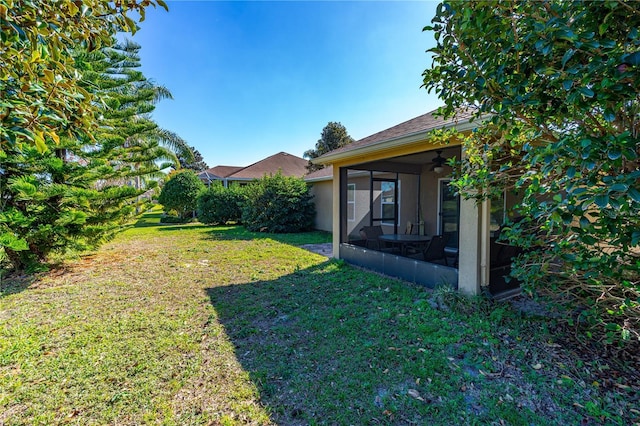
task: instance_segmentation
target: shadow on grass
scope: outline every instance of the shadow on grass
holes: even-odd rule
[[[270,239],[281,243],[295,246],[299,246],[305,244],[312,244],[329,243],[333,240],[330,233],[322,231],[315,231],[295,233],[276,233],[254,232],[248,230],[243,226],[237,224],[232,226],[217,226],[210,230],[208,238],[212,240],[247,240]]]
[[[439,359],[431,359],[418,351],[421,338],[421,327],[415,327],[406,312],[421,308],[430,294],[425,288],[362,272],[339,261],[328,262],[273,280],[206,289],[208,295],[228,336],[236,347],[236,356],[259,390],[262,401],[269,409],[276,424],[313,424],[317,422],[329,424],[412,423],[422,424],[444,407],[424,404],[406,393],[426,371],[448,370]]]
[[[38,278],[36,274],[18,274],[14,272],[6,270],[0,270],[0,297],[3,297],[19,293],[29,288]]]
[[[159,223],[163,213],[161,212],[155,212],[151,213],[147,213],[141,216],[141,218],[135,223],[133,227],[136,228],[153,227],[163,225],[163,224]]]
[[[159,231],[197,231],[208,230],[208,238],[212,240],[248,240],[269,239],[290,245],[299,246],[305,244],[312,244],[329,243],[333,240],[331,233],[323,231],[315,231],[296,233],[274,233],[254,232],[247,230],[244,226],[235,224],[225,225],[207,225],[199,222],[183,223],[160,223],[163,212],[150,212],[143,215],[136,223],[133,228],[157,227]]]

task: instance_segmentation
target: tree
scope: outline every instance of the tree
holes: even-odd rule
[[[245,198],[243,187],[238,184],[232,184],[225,188],[220,181],[216,181],[204,192],[199,196],[197,207],[199,221],[206,224],[225,224],[231,221],[240,222],[242,214],[242,204]]]
[[[106,185],[99,187],[95,184],[101,179],[115,174],[105,157],[96,155],[85,156],[84,150],[89,146],[84,140],[62,137],[58,146],[41,153],[34,145],[10,146],[0,155],[2,166],[0,173],[0,244],[15,269],[20,270],[34,270],[53,252],[63,252],[70,249],[81,250],[91,248],[112,237],[134,212],[135,197],[141,192],[130,186]]]
[[[304,158],[313,159],[318,157],[326,153],[341,147],[353,142],[354,140],[348,133],[344,125],[338,122],[330,122],[322,129],[321,138],[316,142],[315,149],[307,150],[303,155]],[[307,168],[310,172],[323,168],[323,165],[316,165],[309,162]]]
[[[191,150],[193,154],[193,159],[186,158],[181,156],[178,157],[180,164],[181,168],[186,169],[190,169],[199,172],[203,171],[209,168],[199,151],[192,147],[191,146]]]
[[[79,84],[96,99],[100,99],[99,116],[95,118],[97,131],[90,137],[82,134],[71,137],[63,135],[57,143],[47,138],[44,152],[32,144],[23,143],[7,144],[4,151],[0,151],[1,166],[0,171],[0,243],[15,269],[34,269],[53,252],[91,248],[110,238],[135,216],[144,201],[138,197],[158,183],[152,179],[165,175],[160,172],[165,160],[177,167],[178,161],[174,151],[187,146],[177,135],[159,128],[149,115],[157,101],[171,94],[164,88],[155,85],[134,69],[139,63],[132,53],[137,51],[132,44],[120,45],[116,44],[94,52],[78,51],[75,55],[75,66],[82,71],[83,79]]]
[[[441,113],[450,117],[459,108],[474,108],[476,118],[489,116],[483,129],[470,135],[462,135],[468,155],[462,162],[456,184],[464,196],[484,199],[505,189],[515,189],[523,199],[514,210],[524,219],[505,230],[509,240],[530,250],[516,263],[514,272],[532,290],[579,304],[583,319],[604,331],[607,338],[618,332],[624,338],[639,337],[640,308],[640,170],[638,161],[640,152],[640,4],[623,1],[599,2],[477,2],[451,1],[439,5],[432,25],[424,29],[434,32],[437,44],[432,50],[433,66],[424,72],[424,87],[436,92],[445,103]]]
[[[309,193],[309,187],[302,178],[283,176],[279,171],[275,176],[265,176],[261,179],[253,182],[244,188],[245,199],[242,210],[242,222],[249,230],[254,231],[280,233],[289,233],[307,231],[312,229],[315,215],[315,206],[312,201],[313,196]]]
[[[159,196],[158,201],[164,208],[167,212],[175,210],[181,218],[189,218],[197,208],[198,197],[206,188],[202,182],[193,171],[187,169],[173,174],[164,185]]]
[[[140,21],[144,20],[146,7],[159,5],[167,9],[166,4],[161,0],[135,0],[123,2],[102,0],[38,2],[0,0],[0,96],[0,151],[17,144],[26,143],[33,144],[42,152],[48,149],[49,141],[58,144],[62,136],[77,137],[95,130],[96,123],[93,119],[93,112],[97,106],[91,94],[80,85],[82,76],[75,67],[73,53],[78,49],[92,51],[111,44],[111,38],[118,31],[136,32],[137,25],[130,15],[138,15]]]
[[[141,46],[128,40],[119,43],[114,40],[112,46],[93,53],[83,53],[77,56],[76,65],[85,75],[83,85],[101,100],[100,117],[100,129],[96,133],[96,144],[93,151],[109,151],[113,162],[121,173],[134,180],[134,187],[143,188],[145,179],[157,179],[165,176],[160,170],[171,167],[177,170],[180,166],[179,158],[189,161],[195,158],[191,148],[182,138],[173,132],[160,128],[151,117],[157,103],[164,99],[172,99],[171,93],[166,87],[158,85],[144,76],[137,68],[141,66],[139,54]]]

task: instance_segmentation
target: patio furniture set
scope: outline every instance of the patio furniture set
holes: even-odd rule
[[[447,247],[447,240],[446,236],[440,235],[419,235],[411,233],[413,226],[408,224],[404,234],[384,234],[381,226],[366,226],[360,229],[360,234],[365,242],[365,247],[402,256],[433,263],[441,263],[447,266],[457,266],[458,249],[451,247]]]

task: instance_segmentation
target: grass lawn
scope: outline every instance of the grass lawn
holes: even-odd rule
[[[478,299],[469,301],[449,292],[430,292],[422,287],[376,275],[303,250],[297,245],[327,241],[326,234],[274,235],[249,233],[240,227],[209,227],[198,224],[158,226],[158,215],[152,214],[96,253],[73,260],[37,277],[3,278],[0,302],[0,425],[37,424],[146,424],[189,425],[209,424],[348,425],[371,424],[631,424],[639,421],[638,385],[616,364],[600,359],[584,359],[569,340],[552,335],[543,319],[522,314],[509,304],[496,304]]]

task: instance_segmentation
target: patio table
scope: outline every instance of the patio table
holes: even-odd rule
[[[431,237],[426,235],[400,234],[385,234],[378,237],[379,240],[390,243],[399,245],[400,249],[401,255],[405,256],[407,251],[407,247],[411,245],[426,244],[431,240]]]

